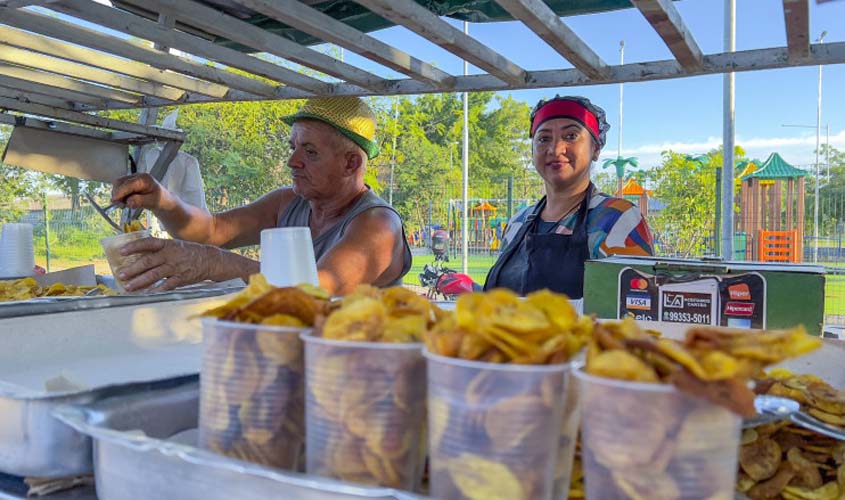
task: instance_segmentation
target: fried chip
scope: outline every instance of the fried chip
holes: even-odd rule
[[[520,481],[507,466],[472,454],[464,453],[453,459],[449,466],[449,472],[457,488],[464,497],[470,500],[517,500],[527,498]]]
[[[773,440],[768,438],[761,438],[754,442],[740,447],[739,458],[739,463],[743,471],[752,479],[756,481],[762,481],[770,478],[775,475],[782,463],[782,459],[780,446]]]
[[[586,368],[587,372],[593,375],[623,380],[645,382],[657,382],[659,379],[654,369],[637,357],[624,350],[609,350],[600,353],[591,359]]]

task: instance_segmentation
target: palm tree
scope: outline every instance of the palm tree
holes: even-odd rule
[[[612,165],[615,166],[618,184],[617,189],[616,196],[621,196],[623,185],[625,171],[625,167],[628,165],[639,168],[638,159],[634,157],[624,157],[618,156],[617,158],[605,160],[603,163],[602,168],[607,168]]]

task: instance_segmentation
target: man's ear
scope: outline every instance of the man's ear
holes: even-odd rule
[[[351,150],[345,154],[346,160],[346,170],[349,174],[353,174],[363,167],[363,159],[360,154],[355,151]]]

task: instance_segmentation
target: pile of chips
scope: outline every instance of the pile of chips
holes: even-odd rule
[[[94,289],[100,289],[99,295],[115,295],[115,291],[103,285],[91,286],[79,286],[60,283],[55,283],[46,287],[40,285],[32,278],[17,279],[19,280],[0,281],[0,302],[7,301],[17,301],[40,297],[71,296],[82,296]]]
[[[425,298],[401,287],[382,289],[362,286],[335,304],[317,332],[329,342],[308,343],[307,391],[308,419],[308,472],[354,482],[409,489],[417,486],[423,464],[425,411],[425,364],[420,347],[408,346],[420,341],[424,333],[442,312]]]
[[[454,314],[446,315],[425,336],[426,347],[429,351],[443,356],[497,363],[532,364],[553,364],[567,362],[586,345],[593,329],[593,318],[578,315],[566,296],[544,290],[532,293],[523,300],[510,290],[496,289],[489,292],[462,295],[457,300]]]
[[[207,330],[202,376],[200,420],[202,444],[212,451],[239,459],[286,469],[296,469],[303,449],[304,439],[304,370],[303,347],[298,335],[301,329],[311,327],[327,306],[327,293],[313,286],[274,288],[260,275],[253,275],[248,287],[226,304],[203,313],[226,321],[215,325],[213,335]],[[257,328],[253,325],[290,327],[289,331]],[[251,324],[242,328],[230,322]]]
[[[707,327],[693,327],[688,330],[684,341],[662,338],[652,332],[643,331],[634,320],[629,318],[620,322],[608,322],[597,326],[587,352],[586,372],[608,378],[638,382],[657,383],[672,383],[682,391],[708,399],[745,417],[752,417],[756,414],[753,404],[754,394],[748,386],[748,380],[762,374],[764,367],[811,351],[821,346],[821,340],[808,335],[802,326],[786,331],[760,331]]]
[[[126,233],[145,230],[146,229],[141,222],[137,219],[130,222],[124,223],[123,228],[123,232]]]
[[[327,339],[351,341],[382,342],[420,342],[425,332],[444,314],[440,309],[425,298],[403,287],[395,287],[380,289],[367,285],[362,285],[341,300],[332,310],[323,324],[321,336]]]
[[[509,290],[497,289],[489,292],[463,295],[458,298],[454,312],[442,318],[424,337],[428,351],[441,356],[491,363],[490,367],[435,367],[442,373],[429,373],[444,389],[429,395],[430,430],[432,477],[440,483],[434,493],[451,498],[481,499],[496,498],[537,498],[547,495],[547,469],[553,461],[553,496],[565,495],[576,431],[576,391],[566,390],[564,373],[551,371],[530,372],[499,370],[495,365],[557,365],[569,362],[586,345],[594,327],[592,318],[579,316],[566,296],[543,290],[521,298]]]
[[[785,420],[763,425],[743,431],[739,456],[740,469],[737,482],[737,489],[753,500],[775,498],[790,500],[840,500],[845,498],[845,443],[797,426]],[[801,403],[802,409],[819,419],[835,425],[845,425],[845,392],[837,390],[814,375],[795,375],[784,370],[773,370],[768,377],[757,382],[758,392],[792,399]]]

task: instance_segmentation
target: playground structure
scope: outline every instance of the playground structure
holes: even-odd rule
[[[794,167],[788,163],[777,153],[772,153],[767,160],[758,166],[758,162],[750,162],[740,175],[741,183],[739,206],[738,230],[746,236],[746,255],[756,260],[767,262],[788,262],[795,263],[803,261],[803,245],[805,206],[804,200],[806,172]]]
[[[644,218],[648,216],[649,208],[649,191],[642,186],[631,176],[622,188],[621,193],[623,198],[637,204]]]

